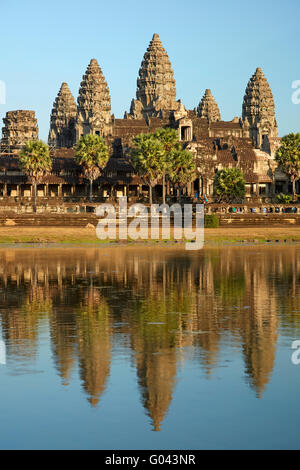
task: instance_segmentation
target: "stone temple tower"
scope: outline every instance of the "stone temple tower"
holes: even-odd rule
[[[263,73],[261,68],[257,68],[255,72],[249,81],[246,90],[244,98],[242,114],[244,131],[244,136],[252,139],[253,145],[257,148],[261,148],[265,138],[275,138],[278,134],[278,130],[275,115],[275,108],[273,96],[269,85]]]
[[[92,59],[83,77],[79,91],[77,113],[77,141],[82,135],[89,134],[97,134],[101,136],[105,136],[111,133],[111,101],[108,87],[101,69],[96,59]]]
[[[205,93],[202,98],[197,109],[197,113],[198,117],[203,118],[205,118],[207,121],[212,122],[221,121],[221,115],[217,104],[212,94],[210,89],[206,89]]]
[[[48,140],[48,144],[58,148],[65,147],[70,148],[75,144],[76,140],[76,127],[75,129],[76,121],[77,109],[75,101],[69,89],[68,85],[64,82],[62,84],[58,94],[53,104],[53,107],[50,119],[50,130]]]
[[[176,100],[176,92],[174,75],[168,55],[163,47],[158,34],[154,34],[152,39],[142,61],[137,82],[137,88],[136,99],[132,100],[130,112],[126,117],[138,119],[152,117],[160,117],[169,116],[170,111],[177,111],[180,105]]]
[[[38,140],[38,126],[35,112],[30,110],[17,110],[15,111],[8,111],[3,119],[4,126],[2,129],[1,152],[8,152],[17,153],[25,144],[29,140]]]

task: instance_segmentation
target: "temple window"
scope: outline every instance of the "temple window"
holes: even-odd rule
[[[259,195],[265,195],[267,193],[267,189],[266,184],[260,184],[259,187]]]

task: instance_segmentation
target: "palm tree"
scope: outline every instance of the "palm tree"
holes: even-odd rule
[[[217,197],[219,202],[225,202],[229,203],[234,201],[236,199],[242,199],[245,195],[245,180],[242,172],[237,168],[226,168],[218,171],[215,177],[215,185],[214,192]]]
[[[34,141],[27,141],[23,149],[20,153],[19,158],[20,167],[25,174],[33,185],[34,189],[34,212],[36,212],[37,184],[39,184],[44,176],[50,172],[52,168],[52,160],[50,156],[49,147],[44,142],[40,140]]]
[[[149,203],[152,204],[152,189],[163,176],[165,161],[165,156],[164,147],[161,141],[152,134],[141,134],[133,139],[133,146],[130,154],[132,163],[137,172],[149,188]]]
[[[285,173],[289,176],[293,186],[293,198],[294,202],[297,198],[296,191],[296,182],[300,177],[300,133],[291,133],[281,139],[281,145],[276,154],[275,159],[281,167]]]
[[[195,175],[195,170],[194,155],[190,152],[181,148],[182,149],[173,150],[170,155],[171,164],[170,173],[170,179],[175,186],[179,189],[179,202],[181,199],[181,191],[183,187],[184,187],[194,179]]]
[[[179,141],[178,131],[174,129],[168,128],[163,128],[158,130],[154,133],[154,137],[160,140],[164,147],[164,154],[165,152],[164,158],[162,162],[162,168],[163,172],[162,177],[163,181],[162,186],[163,184],[163,204],[165,204],[166,190],[166,177],[170,172],[172,164],[172,152],[175,150],[179,150],[183,147]]]
[[[83,174],[85,178],[89,180],[90,184],[90,195],[89,197],[91,203],[92,201],[92,191],[93,183],[100,175],[107,163],[109,156],[108,148],[103,138],[97,135],[88,134],[81,137],[76,146],[75,161],[77,164],[83,168]]]

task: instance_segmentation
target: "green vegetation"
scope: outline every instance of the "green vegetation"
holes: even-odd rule
[[[204,227],[207,228],[218,228],[219,226],[219,219],[216,214],[212,214],[210,215],[205,215],[204,218]]]
[[[140,176],[149,187],[149,201],[152,205],[152,189],[161,179],[163,183],[163,201],[165,204],[165,178],[167,177],[179,190],[193,179],[195,171],[194,159],[193,154],[183,149],[181,144],[178,139],[178,135],[175,129],[160,129],[154,133],[141,134],[133,139],[133,146],[131,150],[131,160],[135,169]]]
[[[152,204],[152,189],[162,177],[165,170],[165,153],[163,143],[152,134],[140,134],[133,139],[133,146],[131,150],[131,161],[136,170],[139,175],[148,186],[149,188],[149,203]]]
[[[292,202],[293,200],[293,196],[289,195],[287,195],[282,193],[276,196],[276,201],[279,203],[284,204],[288,204]]]
[[[293,189],[293,199],[295,202],[297,198],[296,191],[296,182],[300,177],[300,133],[291,133],[282,138],[280,147],[276,153],[275,159],[285,173],[289,176],[292,183]]]
[[[237,200],[241,200],[245,195],[245,180],[242,172],[237,168],[229,168],[218,171],[215,177],[215,195],[219,203],[220,202],[224,202],[229,203],[233,202]]]
[[[175,186],[179,189],[179,202],[181,198],[181,192],[182,188],[192,181],[195,176],[195,169],[194,158],[193,154],[188,151],[181,149],[172,152],[172,164],[170,174],[170,179]]]
[[[154,133],[154,137],[158,139],[163,145],[164,151],[164,156],[162,164],[163,166],[162,170],[163,200],[163,204],[165,204],[166,198],[165,200],[166,194],[166,175],[168,178],[172,168],[172,163],[173,159],[172,156],[173,152],[182,148],[182,147],[178,139],[178,133],[175,129],[167,128],[163,128],[158,130]]]
[[[97,135],[88,134],[81,137],[76,146],[75,160],[78,165],[82,167],[84,177],[89,180],[90,184],[90,202],[92,202],[92,191],[93,183],[100,175],[106,165],[109,158],[109,154],[108,149],[103,138]]]
[[[34,191],[34,210],[36,213],[36,208],[37,186],[42,180],[45,175],[50,173],[52,168],[52,161],[50,155],[49,148],[41,139],[36,141],[28,141],[25,145],[19,156],[19,161],[21,169],[29,179],[33,185]]]

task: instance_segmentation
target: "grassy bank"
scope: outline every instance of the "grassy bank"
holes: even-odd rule
[[[116,243],[113,241],[102,241],[98,239],[94,228],[90,227],[85,228],[69,227],[0,227],[0,243],[4,244],[19,243],[52,243],[75,244],[100,244]],[[241,242],[259,243],[270,242],[268,241],[281,243],[292,242],[300,242],[300,227],[280,227],[236,228],[232,227],[228,228],[209,228],[205,229],[205,244],[223,244]],[[147,244],[156,244],[160,242],[154,240],[150,240]],[[129,240],[129,243],[141,243],[141,241],[136,242]],[[167,243],[163,241],[159,243]]]

